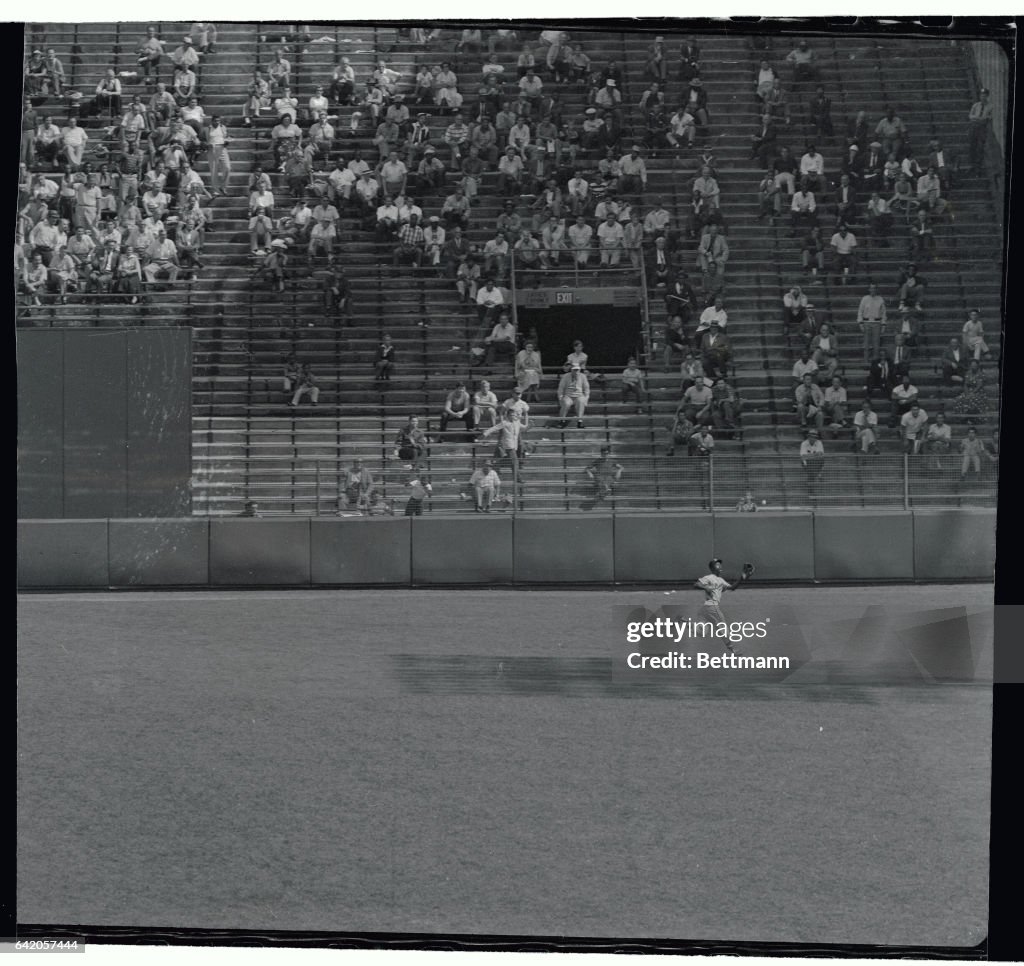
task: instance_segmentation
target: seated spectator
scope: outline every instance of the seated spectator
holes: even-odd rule
[[[721,294],[716,294],[713,302],[704,309],[699,317],[698,324],[694,334],[694,341],[695,347],[700,348],[703,337],[710,329],[712,323],[717,323],[721,330],[725,330],[728,324],[728,314],[724,307],[724,300]]]
[[[890,106],[886,110],[886,114],[878,123],[875,130],[875,134],[879,139],[883,152],[887,155],[891,153],[898,157],[902,155],[903,148],[906,135],[906,129],[901,119],[896,115],[894,107]]]
[[[931,219],[928,212],[922,207],[917,213],[916,217],[910,227],[911,243],[910,253],[912,258],[929,263],[934,257],[935,251],[935,242]]]
[[[310,232],[307,252],[311,259],[321,255],[329,259],[334,255],[334,244],[337,234],[334,223],[325,217],[313,222]]]
[[[704,425],[695,431],[690,437],[688,441],[688,455],[700,457],[710,457],[713,452],[715,441],[712,431],[712,425]]]
[[[822,323],[818,332],[812,339],[810,346],[812,357],[819,367],[820,379],[825,380],[830,380],[838,367],[838,341],[836,335],[827,323]]]
[[[522,160],[516,152],[515,148],[509,146],[498,163],[498,173],[497,186],[500,194],[506,196],[514,194],[518,195],[522,193],[523,187],[522,183],[524,170]]]
[[[180,268],[180,264],[177,249],[174,242],[167,238],[165,229],[161,226],[157,231],[157,236],[148,249],[146,253],[148,261],[143,270],[146,279],[149,284],[153,284],[162,278],[166,278],[171,283],[176,282]]]
[[[643,412],[643,404],[646,398],[646,390],[643,372],[638,368],[636,358],[630,357],[621,375],[621,385],[622,401],[625,405],[632,396],[636,405],[636,412],[639,414]]]
[[[724,371],[730,363],[732,354],[729,338],[722,330],[718,321],[712,321],[708,330],[702,337],[700,347],[702,355],[702,363],[705,371],[709,377],[715,378],[720,371]]]
[[[838,375],[833,375],[830,384],[823,392],[823,409],[824,415],[828,420],[831,429],[837,430],[848,425],[847,410],[847,391]]]
[[[146,35],[137,51],[137,63],[144,76],[143,81],[146,85],[151,85],[158,79],[160,62],[164,54],[164,43],[159,39],[156,26],[149,26],[146,31]]]
[[[980,362],[976,359],[970,359],[960,395],[955,401],[953,411],[958,414],[981,415],[989,409],[989,402],[985,385],[985,377]]]
[[[889,202],[880,196],[879,191],[873,191],[867,206],[867,215],[868,225],[873,237],[877,240],[882,247],[889,247],[889,237],[892,231],[893,217]]]
[[[866,383],[864,388],[867,399],[871,398],[873,391],[878,390],[887,398],[889,398],[896,384],[897,377],[887,350],[883,348],[875,358],[870,362]]]
[[[482,421],[485,416],[489,419],[490,427],[496,425],[498,421],[497,408],[497,396],[491,391],[490,384],[487,380],[481,380],[479,387],[473,394],[472,417],[475,426],[482,426]]]
[[[176,103],[179,107],[187,103],[188,99],[196,95],[198,88],[198,76],[190,67],[176,66],[172,75],[171,90]]]
[[[693,350],[687,349],[680,367],[680,373],[681,379],[680,390],[684,395],[686,390],[692,386],[703,382],[705,375],[701,359],[695,354]]]
[[[791,121],[789,106],[785,92],[782,87],[780,78],[776,78],[765,96],[763,104],[764,111],[777,123],[789,125]]]
[[[795,335],[800,344],[806,345],[808,338],[807,330],[809,301],[806,295],[799,286],[793,286],[783,297],[783,330],[788,346],[792,344]]]
[[[413,214],[408,221],[400,226],[397,230],[397,239],[398,243],[393,250],[393,265],[396,267],[405,262],[410,262],[417,268],[421,266],[425,247],[425,237],[417,215]]]
[[[55,251],[48,266],[48,291],[57,294],[62,305],[67,303],[67,293],[78,291],[79,277],[75,260],[72,256],[68,254],[66,245],[59,245]]]
[[[967,352],[962,348],[961,339],[954,337],[949,340],[949,343],[942,356],[942,378],[945,385],[957,388],[963,384],[966,367]]]
[[[968,315],[968,319],[962,327],[962,343],[965,357],[978,361],[989,356],[989,349],[984,338],[983,324],[980,318],[980,312],[973,308]]]
[[[909,180],[904,174],[900,173],[897,177],[893,186],[893,193],[888,205],[892,210],[903,213],[908,220],[916,212],[920,205],[915,195]]]
[[[120,259],[117,242],[114,238],[107,238],[102,246],[96,246],[90,256],[88,274],[89,280],[93,290],[99,294],[107,294],[113,291],[117,281],[117,272]]]
[[[769,222],[774,227],[777,218],[781,215],[781,206],[782,194],[771,171],[766,169],[764,176],[758,186],[759,209],[758,216],[759,221],[768,216]]]
[[[712,223],[707,226],[700,239],[697,254],[697,264],[703,273],[705,291],[712,293],[720,290],[724,281],[725,268],[729,258],[729,245],[724,235],[719,234],[717,224]]]
[[[280,115],[279,122],[272,130],[271,137],[275,165],[281,165],[285,159],[297,148],[301,149],[302,141],[302,131],[291,119],[288,114]]]
[[[805,181],[799,190],[793,194],[790,207],[791,213],[791,220],[794,237],[800,225],[806,225],[810,228],[817,227],[816,202],[814,194],[808,189]]]
[[[856,192],[849,175],[844,173],[840,177],[840,185],[836,188],[835,199],[836,225],[849,224],[857,219]]]
[[[678,152],[685,142],[686,147],[692,148],[695,142],[697,122],[695,117],[686,104],[677,109],[669,119],[668,128],[664,135],[665,139],[670,146]]]
[[[105,111],[110,120],[118,118],[122,115],[122,104],[121,97],[122,93],[121,82],[117,77],[114,68],[108,68],[104,76],[96,86],[95,90],[97,113]]]
[[[822,193],[825,187],[824,166],[824,159],[813,144],[809,144],[805,153],[801,158],[799,164],[800,179],[804,191],[809,191],[816,195]]]
[[[254,275],[254,280],[269,279],[278,292],[285,292],[285,283],[286,267],[288,262],[287,243],[281,239],[277,239],[271,242],[270,248],[261,264],[257,268]]]
[[[494,277],[487,279],[483,287],[478,290],[476,300],[479,319],[482,324],[493,324],[497,318],[505,301],[501,289],[495,286]]]
[[[797,413],[799,417],[801,428],[806,429],[811,422],[819,432],[822,428],[824,419],[824,395],[821,389],[814,381],[814,377],[809,373],[805,373],[802,382],[796,389],[795,396]]]
[[[912,357],[912,350],[906,343],[905,338],[902,332],[898,332],[895,336],[895,341],[892,358],[893,371],[898,378],[902,378],[905,375],[909,375]]]
[[[396,361],[396,351],[390,335],[386,333],[382,336],[382,341],[377,348],[374,363],[375,376],[373,381],[389,381]]]
[[[460,381],[446,396],[444,407],[440,419],[440,429],[442,433],[446,432],[448,424],[455,419],[463,422],[466,429],[472,431],[475,425],[471,398],[466,389],[465,383]]]
[[[801,40],[796,47],[786,56],[786,61],[793,65],[794,81],[799,82],[813,80],[817,73],[814,58],[814,54],[806,40]]]
[[[936,470],[941,469],[941,464],[938,457],[946,455],[951,451],[951,427],[945,421],[945,414],[940,410],[936,415],[935,420],[928,427],[924,442],[924,450],[937,458],[932,462]]]
[[[970,425],[965,439],[961,441],[960,449],[962,456],[960,477],[962,481],[971,469],[979,478],[981,474],[981,455],[987,455],[983,442],[977,436],[976,428]]]
[[[928,421],[928,416],[915,399],[900,420],[900,432],[905,454],[916,455],[921,452],[924,441],[925,433],[924,429]]]
[[[777,75],[767,59],[762,59],[760,65],[755,82],[755,93],[756,97],[759,101],[763,102],[772,88]]]
[[[790,198],[794,195],[796,188],[796,174],[798,170],[798,162],[791,155],[788,147],[783,146],[778,156],[773,160],[771,165],[776,184],[780,190],[784,189]]]
[[[889,422],[891,427],[895,427],[900,421],[905,413],[917,402],[919,394],[917,389],[912,383],[909,375],[904,375],[901,379],[900,383],[895,386],[891,394],[891,408]]]
[[[647,253],[646,262],[646,272],[649,287],[667,288],[670,283],[675,279],[678,269],[672,254],[667,247],[667,239],[663,236],[659,236],[655,241],[654,249]]]
[[[736,429],[741,408],[741,401],[724,377],[720,375],[714,380],[712,387],[711,417],[713,426],[718,430],[728,433]]]
[[[792,367],[791,373],[794,384],[794,389],[803,383],[803,379],[805,375],[810,374],[815,381],[817,381],[819,368],[817,363],[811,356],[809,344],[804,345],[797,360]]]
[[[456,186],[454,192],[446,198],[442,208],[442,217],[448,230],[459,227],[465,230],[469,230],[470,210],[470,201],[461,186]]]
[[[566,249],[565,235],[566,231],[564,223],[552,212],[543,228],[540,243],[541,247],[539,252],[542,269],[547,270],[558,265],[562,254]]]
[[[813,485],[820,477],[824,468],[825,458],[825,453],[823,445],[820,439],[820,429],[810,429],[800,446],[799,453],[801,463],[807,474],[808,482]]]
[[[497,357],[503,361],[514,360],[516,353],[516,331],[507,314],[502,314],[493,327],[489,335],[485,337],[484,342],[486,349],[484,364],[488,367],[492,367]]]
[[[205,267],[202,257],[203,234],[198,221],[191,216],[182,220],[178,226],[174,240],[178,255],[179,263],[186,279],[193,279],[196,275],[196,269],[201,269]]]
[[[777,132],[774,119],[771,114],[766,112],[761,116],[756,133],[751,136],[751,160],[757,159],[762,168],[768,168],[775,156],[776,152]],[[779,190],[774,183],[774,179],[769,173],[767,177],[775,189],[774,194]]]
[[[575,409],[577,428],[583,428],[583,420],[590,394],[589,382],[586,375],[578,365],[567,366],[567,368],[560,379],[558,390],[558,399],[560,408],[558,428],[563,429],[567,426],[569,421],[567,417],[571,409]]]
[[[844,223],[832,236],[829,244],[833,251],[837,271],[841,277],[842,285],[847,284],[848,280],[856,275],[856,257],[857,239]]]
[[[816,137],[826,137],[831,138],[834,132],[831,114],[831,99],[826,96],[823,87],[819,86],[816,90],[815,96],[810,103],[809,110]]]
[[[869,398],[862,401],[861,409],[854,415],[853,424],[853,430],[854,448],[863,454],[878,453],[877,441],[878,429],[878,416],[873,410]]]
[[[619,265],[624,248],[624,228],[618,221],[614,212],[609,211],[605,220],[597,226],[597,235],[601,266],[607,266],[614,267]]]
[[[134,305],[138,303],[142,289],[142,261],[144,253],[143,248],[133,249],[128,246],[123,246],[117,263],[115,288],[121,293]]]
[[[258,68],[253,71],[252,78],[248,86],[246,98],[243,107],[243,124],[250,126],[253,118],[259,118],[263,112],[271,110],[271,91],[269,81]],[[165,105],[173,109],[176,102],[168,92],[167,96],[171,101],[165,101]],[[162,90],[163,85],[158,85],[158,92]]]
[[[490,512],[491,506],[500,502],[501,494],[501,480],[494,468],[493,460],[487,459],[482,466],[474,470],[469,480],[473,495],[475,512]]]

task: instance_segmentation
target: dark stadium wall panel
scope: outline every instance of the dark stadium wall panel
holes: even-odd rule
[[[64,513],[70,518],[125,517],[127,510],[127,454],[126,341],[123,330],[67,329],[64,333],[64,462],[65,484]]]
[[[189,480],[191,475],[191,328],[164,328],[149,330],[125,329],[127,386],[127,517],[172,517],[188,515],[190,506]]]
[[[59,518],[63,516],[64,469],[63,464],[63,386],[64,354],[63,330],[19,330],[17,341],[18,394],[18,516],[22,519],[38,519]]]
[[[689,584],[706,572],[706,565],[713,552],[713,519],[706,515],[689,515],[639,514],[634,516],[615,516],[614,521],[614,560],[615,580],[619,582],[677,580],[683,584]]]
[[[613,522],[611,516],[524,516],[516,517],[514,528],[514,578],[517,583],[570,582],[610,582],[614,580]]]
[[[820,511],[814,514],[814,573],[817,580],[864,580],[866,574],[877,580],[911,579],[915,576],[913,515],[908,511],[877,512]]]
[[[995,541],[996,511],[988,509],[960,509],[956,510],[913,510],[914,529],[915,576],[920,579],[992,578],[995,564]]]
[[[503,514],[498,516],[480,515],[461,519],[420,517],[411,520],[412,552],[412,579],[415,584],[474,583],[511,583],[513,579],[513,518]]]
[[[19,416],[19,515],[20,519],[158,517],[183,516],[189,514],[191,463],[191,331],[186,328],[154,328],[150,329],[66,329],[20,330],[18,336]]]
[[[352,584],[390,586],[410,584],[412,578],[411,563],[411,519],[406,517],[358,519],[327,519],[315,518],[310,521],[311,578],[314,585],[339,585]]]
[[[28,588],[54,588],[105,587],[109,585],[108,556],[108,520],[33,520],[18,522],[18,586]]]
[[[209,520],[202,518],[176,519],[130,519],[109,521],[109,577],[111,586],[174,586],[179,585],[202,586],[209,584]]]
[[[814,559],[813,514],[794,512],[783,513],[757,512],[714,516],[714,555],[723,558],[727,574],[736,575],[745,561],[756,562],[758,577],[767,580],[797,579],[814,579]]]
[[[309,518],[287,519],[235,519],[210,519],[209,560],[210,585],[309,585],[311,577],[310,556],[310,522]]]

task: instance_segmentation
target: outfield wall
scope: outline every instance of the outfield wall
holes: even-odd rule
[[[992,579],[995,559],[995,513],[994,509],[874,512],[825,511],[812,513],[590,515],[358,518],[23,520],[18,523],[18,587],[39,588],[401,586],[527,584],[690,582],[705,572],[708,558],[723,556],[729,573],[747,559],[756,562],[758,578],[768,581],[856,581]]]

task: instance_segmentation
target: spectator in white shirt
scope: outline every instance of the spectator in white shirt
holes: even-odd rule
[[[840,273],[843,285],[847,284],[848,280],[856,274],[856,255],[857,239],[844,223],[835,234],[831,237],[830,244],[833,251],[837,269]]]
[[[598,244],[600,251],[600,265],[605,266],[619,266],[624,245],[624,231],[622,225],[617,221],[614,213],[609,212],[604,222],[599,225],[597,230]]]
[[[816,148],[813,144],[808,146],[806,153],[801,157],[799,167],[801,179],[805,186],[805,190],[809,190],[815,193],[820,193],[824,188],[824,160],[821,154],[817,152]]]

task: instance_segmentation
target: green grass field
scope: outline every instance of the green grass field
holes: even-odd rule
[[[19,680],[19,922],[176,927],[516,934],[707,940],[974,945],[986,935],[991,694],[988,684],[770,687],[757,692],[678,687],[650,693],[608,686],[608,629],[613,604],[659,606],[670,599],[657,592],[495,590],[53,595],[20,597]],[[752,589],[727,600],[729,618],[748,619],[770,603],[791,604],[809,624],[811,649],[821,653],[838,622],[855,620],[867,605],[982,608],[991,603],[991,586]]]

